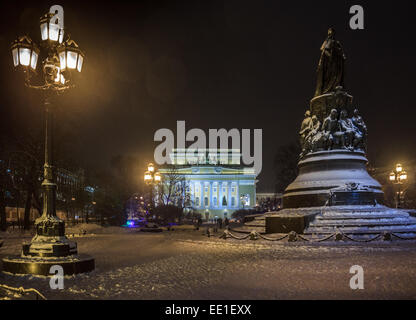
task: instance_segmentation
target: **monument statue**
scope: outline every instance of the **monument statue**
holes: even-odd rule
[[[366,143],[368,132],[366,125],[357,108],[353,103],[353,97],[343,89],[344,65],[345,56],[339,42],[335,40],[333,29],[329,29],[328,36],[321,49],[322,52],[318,68],[318,82],[315,95],[311,100],[310,109],[306,111],[299,133],[302,147],[302,151],[298,164],[298,176],[286,188],[283,195],[282,210],[267,213],[247,222],[239,229],[243,232],[252,232],[253,228],[265,233],[286,233],[293,231],[312,237],[320,236],[320,241],[340,233],[362,239],[376,239],[382,235],[386,239],[391,239],[391,233],[416,236],[416,218],[410,217],[408,213],[384,206],[384,195],[381,184],[370,176],[367,170]]]
[[[317,70],[317,84],[315,93],[315,97],[329,92],[333,92],[339,86],[344,87],[344,65],[346,58],[340,42],[335,39],[335,31],[333,28],[329,28],[327,37],[321,47],[321,54]]]

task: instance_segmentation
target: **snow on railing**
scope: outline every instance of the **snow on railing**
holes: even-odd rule
[[[25,289],[22,287],[17,288],[8,286],[6,285],[0,284],[0,288],[2,288],[6,290],[17,292],[18,294],[23,295],[29,293],[35,293],[36,295],[36,300],[39,300],[39,297],[44,300],[46,300],[48,299],[44,296],[37,290],[33,288]]]

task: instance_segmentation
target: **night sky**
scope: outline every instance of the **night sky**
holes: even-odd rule
[[[28,121],[41,124],[41,99],[25,87],[14,71],[9,46],[18,35],[28,33],[36,42],[40,40],[39,19],[54,3],[64,6],[66,30],[86,53],[86,59],[78,87],[60,98],[60,120],[70,127],[67,138],[72,140],[73,154],[78,156],[85,166],[108,167],[113,156],[120,154],[137,154],[145,165],[152,158],[156,144],[153,140],[154,132],[160,128],[176,128],[176,120],[185,120],[187,129],[232,128],[263,128],[263,169],[258,190],[273,191],[273,158],[278,147],[296,140],[301,121],[315,90],[317,65],[320,53],[319,49],[326,36],[328,27],[333,26],[347,56],[346,90],[354,97],[369,128],[369,159],[375,166],[392,166],[396,162],[411,163],[416,156],[415,129],[416,118],[415,105],[416,44],[414,34],[414,13],[410,2],[396,1],[384,6],[381,2],[347,1],[193,1],[52,1],[2,1],[0,5],[0,65],[1,69],[0,104],[2,127],[18,126]],[[349,25],[349,7],[360,3],[365,9],[365,30],[350,30]]]

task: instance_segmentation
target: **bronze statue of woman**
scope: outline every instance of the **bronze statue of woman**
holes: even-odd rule
[[[345,72],[344,65],[346,58],[340,42],[335,39],[335,31],[333,28],[329,28],[327,37],[321,47],[321,54],[317,70],[317,85],[315,93],[315,97],[329,92],[335,91],[335,88],[339,86],[344,86],[344,76]]]

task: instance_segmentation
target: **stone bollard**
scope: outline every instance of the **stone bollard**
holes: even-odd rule
[[[390,232],[384,232],[383,236],[383,240],[386,241],[390,241],[392,240],[392,236]]]
[[[297,233],[295,231],[291,231],[289,234],[288,241],[291,242],[296,242],[297,240]]]
[[[341,241],[343,238],[343,234],[341,232],[337,231],[335,235],[335,240],[337,241]]]
[[[250,240],[258,240],[259,237],[257,231],[254,230],[250,232]]]

